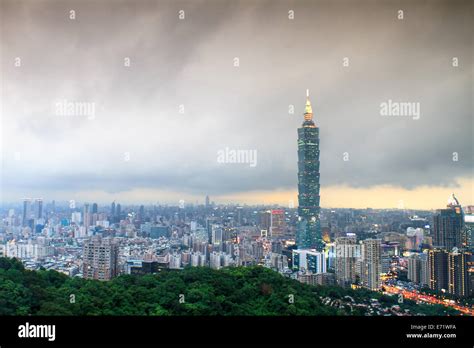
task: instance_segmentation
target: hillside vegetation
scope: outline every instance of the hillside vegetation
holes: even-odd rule
[[[214,270],[208,268],[192,267],[177,271],[166,270],[154,275],[137,276],[133,275],[123,275],[106,282],[69,277],[55,271],[33,271],[25,270],[21,262],[15,259],[0,258],[0,315],[76,315],[80,316],[105,315],[255,315],[365,315],[366,309],[362,306],[339,305],[351,295],[353,303],[366,303],[372,298],[378,299],[382,306],[398,305],[396,298],[365,290],[345,289],[338,287],[310,286],[285,277],[274,271],[261,267],[239,267]],[[440,306],[417,305],[410,301],[406,301],[400,307],[410,309],[411,312],[432,315],[456,314],[456,312]]]

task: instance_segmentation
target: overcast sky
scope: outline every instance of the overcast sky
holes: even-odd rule
[[[2,201],[17,202],[26,197],[62,200],[141,202],[176,202],[180,199],[203,202],[206,193],[216,202],[273,203],[285,204],[296,199],[297,175],[297,128],[302,124],[306,92],[309,88],[316,123],[320,128],[322,207],[394,207],[401,203],[412,208],[443,208],[450,192],[454,191],[463,205],[474,204],[473,181],[473,16],[471,1],[196,1],[110,1],[35,1],[1,0],[2,145]],[[218,163],[217,152],[226,148],[257,151],[257,165]],[[421,117],[382,116],[379,105],[387,101],[419,103]],[[56,103],[65,101],[95,105],[94,115],[59,115]],[[458,67],[453,67],[453,57],[457,57]],[[350,65],[343,66],[345,56]],[[184,20],[178,17],[184,10]]]

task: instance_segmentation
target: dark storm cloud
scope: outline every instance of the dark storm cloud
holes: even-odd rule
[[[421,185],[449,185],[459,177],[472,177],[473,150],[472,135],[472,17],[469,1],[396,2],[354,1],[5,1],[1,3],[2,16],[3,130],[3,190],[14,193],[32,189],[76,191],[94,189],[116,192],[139,187],[159,188],[197,194],[223,194],[255,190],[292,189],[296,188],[296,129],[301,124],[305,92],[308,87],[321,136],[321,185],[346,185],[360,187],[388,184],[411,188]],[[54,114],[54,102],[64,100],[94,102],[96,113],[92,120],[82,116],[66,117]],[[258,163],[255,168],[242,164],[221,164],[217,162],[217,151],[227,148],[257,150]],[[421,118],[380,116],[380,104],[389,100],[420,103]],[[22,67],[13,67],[14,57],[22,57]],[[76,21],[67,17],[70,9],[76,10]],[[398,9],[404,9],[404,20],[397,20]],[[295,10],[295,20],[288,20],[288,10]],[[342,67],[343,57],[349,57],[350,66]],[[452,57],[458,57],[460,66],[453,68]],[[178,20],[179,10],[185,10],[185,20]],[[125,57],[130,57],[131,67],[123,67]],[[289,105],[295,105],[295,114],[288,114]],[[233,66],[235,56],[239,58],[239,68]],[[180,105],[184,106],[185,114],[178,113]],[[457,153],[459,161],[453,161],[453,153]]]

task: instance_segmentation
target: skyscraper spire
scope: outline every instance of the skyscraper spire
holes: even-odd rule
[[[306,101],[304,117],[303,127],[308,127],[312,128],[316,126],[315,125],[312,119],[313,117],[313,113],[311,103],[309,99],[309,89],[307,89],[306,92]]]
[[[305,113],[305,117],[306,115],[306,114],[310,114],[312,120],[312,113],[313,115],[311,104],[309,98],[309,89],[307,89],[306,92],[306,98]]]

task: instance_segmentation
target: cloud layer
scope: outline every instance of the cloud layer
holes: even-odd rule
[[[301,125],[306,89],[310,89],[316,123],[321,129],[321,185],[366,188],[383,185],[412,189],[422,186],[451,186],[460,178],[473,179],[472,61],[472,19],[469,12],[469,1],[392,2],[354,1],[102,1],[2,1],[2,153],[3,157],[2,186],[4,200],[17,199],[34,191],[51,198],[58,192],[100,191],[114,193],[138,189],[164,190],[183,195],[235,195],[255,191],[295,190],[296,186],[296,129]],[[244,164],[222,164],[217,162],[217,152],[225,148],[258,150],[258,165],[254,168]],[[420,103],[421,118],[380,116],[380,104],[389,100],[400,102]],[[56,115],[55,104],[63,100],[92,103],[96,109],[93,117]],[[397,10],[404,10],[404,20],[397,19]],[[452,67],[452,57],[458,57],[459,67]],[[68,19],[71,8],[75,11],[76,20]],[[16,57],[21,58],[21,67],[14,66]],[[288,19],[289,10],[294,11],[295,20]],[[344,57],[349,58],[349,66],[343,67]],[[184,10],[185,19],[179,20],[180,10]],[[130,67],[123,66],[126,58],[130,58]]]

